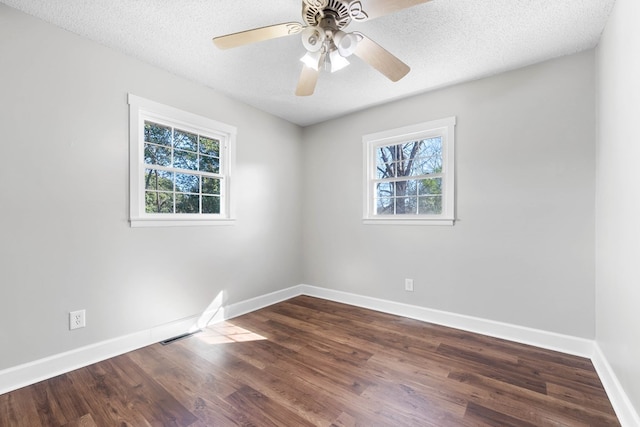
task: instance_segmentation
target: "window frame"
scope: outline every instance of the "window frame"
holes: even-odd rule
[[[232,225],[235,221],[234,195],[232,174],[235,168],[235,145],[237,128],[217,121],[143,98],[132,94],[128,94],[129,112],[129,124],[130,166],[129,176],[130,186],[130,213],[129,220],[131,227],[188,226]],[[220,141],[219,150],[221,184],[220,193],[220,214],[186,213],[146,213],[145,208],[145,170],[149,167],[144,160],[144,121],[149,121],[181,130],[195,133],[201,136],[211,137]],[[184,172],[183,169],[170,167],[177,172]]]
[[[364,179],[363,204],[363,224],[438,225],[455,225],[455,131],[456,117],[454,116],[365,135],[362,137],[364,153],[363,157]],[[382,215],[376,214],[375,198],[376,170],[376,152],[379,147],[433,138],[442,137],[442,171],[438,175],[442,180],[442,214],[402,214]]]

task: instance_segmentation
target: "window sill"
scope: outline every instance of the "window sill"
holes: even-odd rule
[[[370,218],[363,219],[363,224],[368,225],[409,225],[432,226],[453,226],[455,222],[455,219],[435,219],[417,218],[413,219],[405,218],[397,218],[399,219],[384,218],[377,219]]]
[[[130,224],[131,228],[152,227],[173,227],[196,226],[229,226],[235,224],[235,219],[173,219],[175,218],[167,219],[159,219],[155,218],[143,219],[140,218],[136,219],[130,219]]]

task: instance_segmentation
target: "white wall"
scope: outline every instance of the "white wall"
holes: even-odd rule
[[[597,51],[598,95],[597,169],[596,224],[596,340],[636,410],[640,413],[640,177],[640,57],[638,53],[640,46],[640,3],[635,0],[617,0]]]
[[[33,18],[0,4],[0,318],[0,370],[16,365],[201,313],[221,291],[228,304],[300,283],[300,171],[298,167],[301,132],[298,127],[141,62]],[[237,225],[225,227],[131,229],[128,224],[128,92],[237,126]],[[68,311],[87,309],[87,328],[68,332]]]
[[[594,338],[594,184],[595,158],[594,51],[588,51],[504,74],[431,92],[304,129],[304,211],[305,283],[328,288],[586,338]],[[453,115],[457,116],[457,222],[454,227],[362,225],[362,135]],[[403,278],[414,278],[415,292],[403,291]]]

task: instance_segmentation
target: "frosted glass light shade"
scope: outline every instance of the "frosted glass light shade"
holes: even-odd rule
[[[321,53],[318,51],[314,52],[308,52],[300,59],[307,67],[312,68],[315,70],[319,70],[319,64]]]
[[[322,47],[326,39],[325,31],[318,27],[308,27],[303,30],[301,34],[302,42],[306,50],[310,52],[315,52],[319,51]]]
[[[330,70],[332,73],[344,68],[350,64],[350,62],[340,54],[338,50],[334,50],[329,54],[330,66]]]
[[[334,42],[341,56],[346,57],[352,55],[355,51],[357,47],[358,42],[358,38],[355,34],[349,33],[345,33],[342,31],[336,31],[333,37]]]

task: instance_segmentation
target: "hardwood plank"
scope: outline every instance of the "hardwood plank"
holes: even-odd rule
[[[262,370],[233,355],[238,351],[248,348],[246,344],[253,345],[253,343],[245,343],[241,346],[225,344],[221,345],[227,353],[225,359],[215,358],[208,359],[218,366],[218,369],[223,369],[232,372],[234,376],[244,384],[279,402],[286,409],[296,413],[317,425],[325,424],[328,419],[332,419],[338,411],[326,405],[324,400],[319,398],[319,390],[310,386],[308,382],[294,381],[292,375],[273,366],[268,370]],[[287,366],[295,373],[296,365],[292,364]],[[222,365],[217,365],[220,361],[224,361]]]
[[[66,419],[72,422],[76,420],[81,423],[89,423],[92,421],[90,415],[90,409],[81,395],[78,391],[76,386],[68,375],[64,374],[53,378],[44,384],[49,384],[52,391],[50,395],[56,402]]]
[[[74,420],[62,426],[63,427],[98,427],[98,426],[93,419],[93,418],[90,414],[86,414],[75,420]]]
[[[0,396],[0,426],[145,426],[149,425],[178,426],[414,426],[457,427],[498,426],[620,426],[590,360],[307,296],[300,296],[213,326],[196,335],[165,346],[157,344]]]
[[[271,425],[276,426],[290,425],[303,427],[308,426],[313,427],[315,424],[299,416],[295,413],[285,408],[281,405],[249,386],[245,385],[239,390],[228,397],[227,400],[233,403],[235,407],[248,414],[260,414],[260,416],[256,421],[256,425],[265,426]]]
[[[527,372],[522,372],[517,365],[503,362],[498,364],[495,360],[467,351],[447,345],[442,345],[437,349],[437,354],[444,357],[446,360],[455,362],[466,370],[480,373],[485,376],[529,390],[544,394],[546,393],[546,382],[538,378],[538,374],[534,372],[530,374]]]
[[[147,375],[141,367],[132,361],[129,355],[112,358],[114,370],[118,375],[123,385],[121,392],[127,403],[128,408],[141,414],[150,425],[175,426],[183,426],[192,424],[198,419],[180,402],[151,376]]]
[[[469,391],[469,400],[485,407],[512,417],[538,425],[557,425],[586,426],[593,422],[599,426],[617,425],[617,420],[613,414],[602,413],[592,408],[580,406],[556,399],[548,395],[539,393],[475,373],[467,373],[463,375],[453,372],[451,376],[470,386]]]
[[[587,389],[573,385],[570,387],[556,384],[552,382],[547,382],[547,394],[556,399],[572,403],[576,405],[591,408],[603,413],[609,413],[614,412],[606,394],[601,388],[594,387],[590,387]]]
[[[497,427],[537,427],[536,425],[487,408],[470,401],[467,407],[467,410],[465,414],[465,418],[474,421],[478,426]]]
[[[159,345],[153,345],[130,354],[131,358],[149,375],[179,401],[183,403],[189,412],[206,425],[225,425],[243,418],[223,400],[235,391],[242,386],[240,382],[223,372],[216,373],[215,367],[211,363],[191,352],[185,351],[182,345],[171,345],[170,348]]]
[[[77,386],[78,392],[82,394],[83,398],[89,409],[89,413],[98,425],[139,425],[143,426],[148,424],[145,419],[136,412],[131,411],[123,400],[120,393],[121,389],[125,387],[120,378],[111,373],[110,359],[84,368],[73,371],[67,374]]]
[[[0,396],[0,426],[18,426],[22,425],[27,426],[36,426],[40,425],[40,419],[32,394],[34,390],[33,386],[19,389],[15,391]]]

